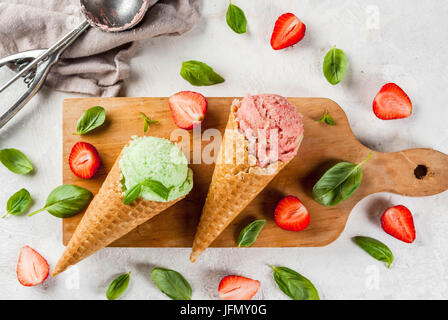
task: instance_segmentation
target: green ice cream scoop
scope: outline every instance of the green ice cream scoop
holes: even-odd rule
[[[165,202],[177,199],[189,193],[193,186],[193,174],[192,170],[188,168],[188,161],[180,148],[168,140],[162,138],[152,137],[137,137],[132,140],[130,144],[124,148],[123,154],[119,164],[123,179],[122,186],[124,192],[131,189],[138,184],[148,179],[158,181],[170,190],[169,197],[165,199],[153,192],[150,188],[143,186],[140,195],[144,199],[152,201]]]

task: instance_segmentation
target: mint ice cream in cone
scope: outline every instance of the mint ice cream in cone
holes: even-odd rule
[[[154,137],[135,137],[123,150],[115,162],[98,193],[91,202],[51,275],[55,276],[58,274],[120,238],[141,224],[147,221],[184,198],[191,190],[193,186],[193,172],[188,166],[188,161],[178,146],[165,139]],[[138,189],[138,193],[130,204],[125,204],[125,198],[128,198],[129,192]]]

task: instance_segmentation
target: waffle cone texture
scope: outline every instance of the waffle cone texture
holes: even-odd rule
[[[99,191],[90,204],[85,213],[51,275],[55,276],[66,270],[69,266],[74,265],[125,235],[138,226],[142,224],[184,198],[184,196],[169,202],[162,202],[150,201],[139,198],[130,205],[125,205],[123,201],[124,195],[121,190],[121,171],[119,166],[119,162],[121,158],[120,154]]]
[[[238,122],[235,117],[235,113],[239,106],[240,100],[235,100],[231,106],[231,110],[220,150],[218,156],[208,193],[194,240],[190,258],[191,262],[195,262],[202,252],[206,250],[211,244],[222,232],[272,180],[289,162],[277,161],[264,168],[257,166],[256,162],[256,158],[248,153],[248,141],[240,131]]]

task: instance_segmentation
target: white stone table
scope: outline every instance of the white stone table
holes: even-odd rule
[[[416,147],[429,147],[448,153],[447,104],[448,62],[448,2],[442,0],[422,1],[415,0],[375,1],[338,0],[314,1],[234,0],[246,13],[249,23],[248,32],[245,36],[233,33],[225,23],[226,1],[208,0],[202,2],[203,19],[196,29],[181,37],[162,37],[143,43],[137,57],[132,62],[132,76],[125,89],[125,96],[168,96],[180,90],[196,90],[207,96],[240,96],[250,93],[277,93],[285,96],[328,97],[338,102],[346,112],[355,135],[366,145],[376,150],[389,152]],[[239,274],[260,280],[263,284],[256,299],[281,299],[288,298],[274,285],[269,264],[282,265],[295,269],[312,280],[324,299],[349,299],[448,298],[448,192],[425,198],[410,198],[389,194],[377,194],[364,199],[354,208],[344,232],[336,242],[324,248],[209,249],[194,266],[188,261],[190,249],[104,249],[70,271],[37,287],[25,288],[17,282],[15,270],[20,247],[27,244],[41,252],[53,268],[62,251],[60,220],[46,213],[31,217],[10,217],[0,220],[0,299],[105,299],[105,287],[117,273],[133,271],[131,285],[125,297],[131,299],[167,299],[150,281],[150,271],[155,265],[180,271],[192,283],[194,299],[216,299],[219,280],[227,274]],[[52,189],[61,184],[61,135],[62,99],[77,95],[51,91],[45,87],[9,125],[0,131],[0,148],[14,147],[24,150],[38,169],[33,176],[16,176],[0,165],[0,209],[4,210],[9,196],[23,186],[31,191],[35,200],[32,208],[38,208]],[[415,110],[409,119],[395,121],[380,121],[371,111],[372,99],[385,82],[395,82],[405,89],[413,101]],[[404,204],[414,213],[418,237],[413,245],[405,244],[385,234],[379,224],[379,216],[387,205]],[[268,44],[275,19],[281,14],[289,11],[298,15],[307,25],[307,36],[298,46],[275,53]],[[192,59],[201,60],[213,66],[226,80],[224,84],[200,88],[192,87],[178,75],[182,61]],[[347,53],[349,65],[344,82],[334,87],[326,82],[321,70],[324,55],[335,44]],[[366,254],[352,243],[351,237],[359,234],[371,236],[387,242],[397,259],[390,270]],[[0,110],[4,110],[19,89],[14,89],[2,96]],[[11,73],[2,70],[0,80],[4,82]]]

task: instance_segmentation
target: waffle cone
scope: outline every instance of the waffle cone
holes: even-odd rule
[[[236,99],[232,105],[222,144],[218,156],[211,183],[194,240],[190,260],[194,263],[200,255],[221,233],[271,181],[289,162],[277,161],[264,168],[257,166],[256,162],[256,158],[248,153],[248,142],[244,136],[239,130],[239,125],[235,118],[235,113],[240,102]]]
[[[120,154],[99,191],[90,204],[85,213],[51,275],[55,276],[67,269],[68,267],[77,263],[120,238],[135,228],[163,211],[184,198],[184,196],[169,202],[160,202],[150,201],[139,198],[130,205],[124,205],[123,200],[124,196],[121,190],[120,182],[121,178],[121,172],[119,166]]]

